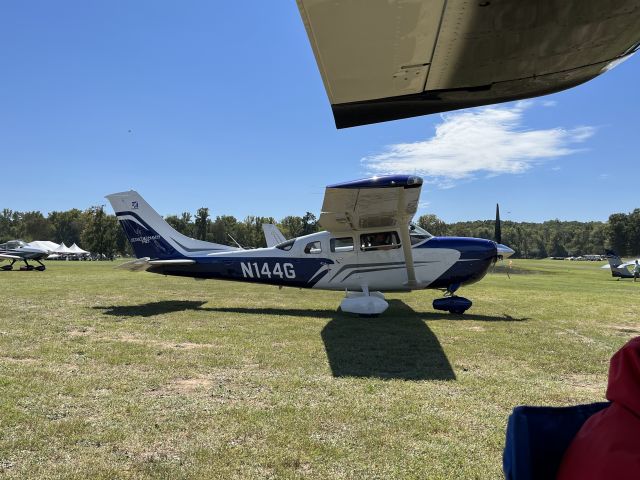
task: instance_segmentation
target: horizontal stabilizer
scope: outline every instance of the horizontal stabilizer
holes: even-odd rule
[[[130,261],[117,266],[116,268],[132,271],[145,271],[151,267],[156,266],[190,265],[195,263],[195,260],[185,259],[152,260],[148,257],[141,258]]]

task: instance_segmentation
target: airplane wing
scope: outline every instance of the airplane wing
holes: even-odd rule
[[[416,212],[423,181],[420,177],[405,175],[392,175],[371,178],[327,186],[319,222],[322,227],[330,232],[341,233],[376,228],[397,228],[400,235],[407,269],[409,287],[417,284],[415,275],[408,224]]]
[[[266,241],[267,247],[272,247],[277,245],[286,241],[286,239],[280,230],[273,224],[262,224],[262,227]]]
[[[441,0],[296,0],[332,107],[337,128],[342,128],[544,95],[575,86],[598,76],[633,54],[640,45],[640,2],[636,0],[571,0],[551,2],[547,0],[495,0],[489,1]]]
[[[22,257],[14,255],[0,253],[0,259],[16,260],[20,260]]]
[[[343,232],[373,228],[387,228],[407,224],[416,212],[423,180],[419,177],[404,175],[392,175],[376,177],[328,186],[326,190],[319,222],[322,227],[331,232]]]

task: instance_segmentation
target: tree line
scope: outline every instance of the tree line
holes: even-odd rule
[[[576,256],[588,254],[603,254],[606,249],[612,249],[621,256],[634,256],[640,253],[640,208],[630,213],[618,213],[610,215],[608,222],[586,222],[551,220],[540,223],[501,221],[502,242],[516,251],[515,257],[524,258],[539,258]],[[460,222],[447,224],[434,215],[423,215],[418,220],[419,225],[435,235],[466,236],[493,239],[495,220],[483,220]]]
[[[586,222],[551,220],[540,223],[502,221],[502,242],[515,250],[518,258],[545,258],[551,256],[572,256],[603,253],[605,249],[612,249],[622,256],[633,256],[640,253],[640,208],[628,213],[616,213],[611,215],[607,222]],[[0,212],[0,243],[13,239],[34,240],[48,240],[69,245],[76,243],[86,250],[109,257],[117,255],[131,255],[132,251],[114,215],[106,213],[102,206],[95,206],[83,211],[78,209],[51,212],[46,216],[39,211],[21,212],[4,209]],[[169,215],[164,219],[176,230],[188,236],[211,242],[253,248],[266,246],[262,228],[263,223],[274,223],[288,239],[316,232],[320,227],[315,216],[308,211],[302,216],[287,216],[277,222],[273,217],[249,216],[242,220],[229,215],[211,216],[209,209],[202,207],[194,214],[187,212],[177,215]],[[435,215],[429,214],[418,218],[417,223],[434,235],[464,236],[493,239],[494,231],[494,220],[486,220],[446,223]]]

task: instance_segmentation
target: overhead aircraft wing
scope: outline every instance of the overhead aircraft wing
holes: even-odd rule
[[[411,247],[408,225],[417,210],[423,180],[419,177],[406,175],[389,175],[360,180],[328,186],[326,190],[319,222],[322,227],[328,231],[338,233],[371,229],[381,229],[394,228],[398,230],[401,239],[408,277],[408,286],[413,288],[417,285]]]
[[[567,0],[563,1],[535,0],[296,0],[333,110],[336,126],[342,128],[544,95],[575,86],[593,78],[625,59],[637,50],[640,42],[640,0]]]

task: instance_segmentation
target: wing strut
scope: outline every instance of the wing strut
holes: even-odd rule
[[[411,217],[407,215],[407,207],[405,197],[405,188],[401,188],[399,197],[398,198],[398,212],[400,220],[399,230],[401,239],[408,279],[407,286],[411,289],[417,288],[418,284],[416,279],[415,270],[412,252],[412,248],[408,225]]]

